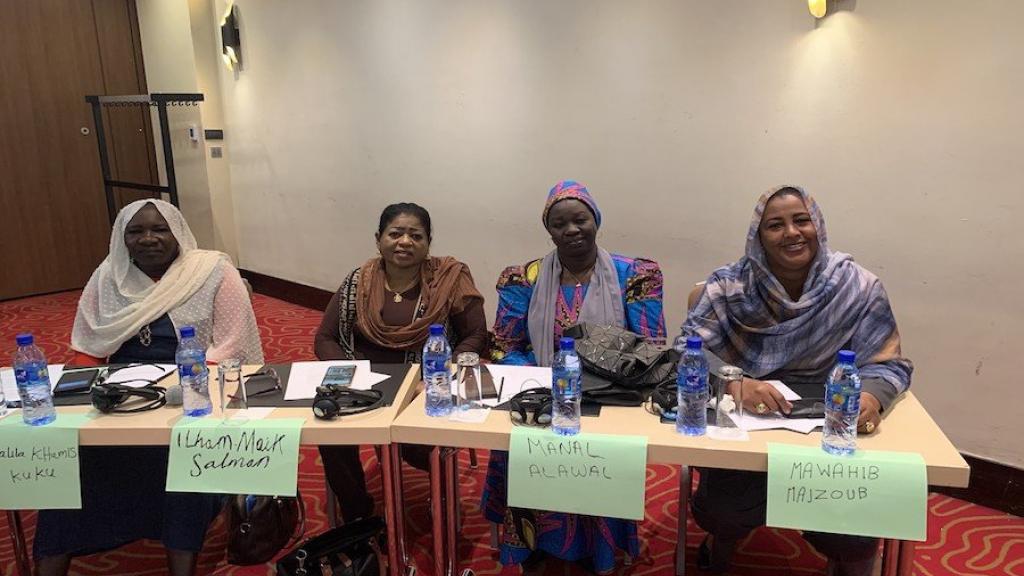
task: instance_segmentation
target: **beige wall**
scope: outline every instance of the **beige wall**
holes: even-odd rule
[[[169,107],[168,114],[181,208],[201,247],[224,251],[237,260],[238,255],[227,159],[208,159],[207,144],[201,134],[205,127],[221,127],[221,102],[219,96],[218,56],[219,32],[215,27],[213,0],[137,0],[141,38],[149,92],[202,92],[206,99],[199,107]],[[155,135],[162,181],[165,185],[160,137],[158,131]],[[188,135],[189,126],[195,126],[200,132],[199,142],[193,142]],[[154,110],[154,127],[158,127]]]
[[[1024,342],[1021,335],[1024,244],[1015,228],[1022,212],[1024,52],[1024,2],[1005,1],[859,0],[816,24],[800,0],[712,1],[391,0],[275,2],[240,0],[245,70],[235,76],[220,68],[225,128],[230,136],[230,179],[242,267],[333,291],[346,272],[374,253],[372,238],[378,213],[389,201],[423,202],[436,218],[434,253],[455,255],[469,263],[494,315],[493,282],[503,266],[541,256],[551,247],[538,219],[545,192],[558,179],[575,177],[588,185],[605,213],[600,242],[613,251],[656,258],[665,270],[667,319],[672,333],[678,330],[689,285],[740,254],[753,202],[761,191],[780,182],[800,183],[816,194],[826,214],[833,248],[851,253],[885,280],[909,355],[917,365],[913,388],[962,451],[1023,466],[1024,404],[1019,399],[1014,358]]]
[[[205,99],[201,109],[204,129],[223,129],[223,106],[221,97],[219,69],[223,66],[220,54],[220,37],[219,26],[223,12],[217,9],[217,3],[213,0],[188,0],[189,12],[198,91],[204,94]],[[227,141],[204,141],[209,193],[213,219],[214,247],[231,255],[237,263],[238,253],[230,177],[229,152]],[[222,158],[213,158],[209,150],[214,147],[221,148]]]

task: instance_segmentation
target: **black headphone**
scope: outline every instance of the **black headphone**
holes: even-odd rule
[[[96,409],[105,414],[112,413],[137,413],[156,409],[165,405],[167,401],[164,388],[157,386],[134,387],[110,383],[102,383],[94,385],[91,389],[91,402]],[[131,401],[133,397],[145,402],[144,404],[130,408],[120,408],[122,404]]]
[[[521,391],[509,399],[509,413],[514,425],[550,426],[552,418],[552,407],[553,403],[552,392],[550,388],[536,388]]]
[[[675,381],[670,380],[662,383],[655,387],[651,394],[649,411],[658,416],[669,418],[675,418],[678,405],[677,385]]]
[[[372,389],[366,390],[355,390],[349,387],[329,384],[316,387],[316,394],[312,406],[313,413],[317,418],[329,420],[337,417],[352,415],[373,410],[384,404],[384,396],[381,391]]]

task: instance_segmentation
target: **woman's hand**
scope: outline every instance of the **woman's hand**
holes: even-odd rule
[[[863,433],[870,434],[876,431],[880,425],[881,419],[881,406],[879,401],[875,396],[868,392],[862,392],[860,402],[860,412],[858,420],[858,432]]]
[[[742,395],[744,407],[747,411],[755,414],[762,415],[772,412],[789,413],[792,407],[791,403],[784,398],[783,394],[772,385],[763,381],[744,377],[742,382],[733,382],[729,384],[728,392],[732,395],[734,399],[738,397],[738,387],[742,385]]]

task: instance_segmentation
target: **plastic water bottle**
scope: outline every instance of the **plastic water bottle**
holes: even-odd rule
[[[559,342],[559,350],[554,359],[552,366],[552,429],[557,434],[566,436],[578,434],[581,426],[581,363],[575,349],[575,339],[567,337],[562,337]]]
[[[35,344],[32,334],[25,333],[16,336],[17,350],[13,359],[13,367],[18,391],[21,402],[23,420],[28,425],[39,426],[51,423],[57,418],[53,402],[52,392],[45,355]]]
[[[831,370],[825,386],[825,420],[822,438],[822,448],[827,452],[837,455],[849,455],[855,453],[856,445],[857,425],[860,409],[861,382],[855,362],[855,352],[848,350],[840,350],[836,364]]]
[[[676,416],[676,428],[679,433],[689,436],[699,436],[706,434],[707,424],[707,409],[709,397],[708,382],[708,364],[702,349],[702,338],[690,335],[686,340],[684,352],[678,366],[677,389],[678,406]]]
[[[426,391],[426,415],[436,417],[448,416],[452,411],[453,406],[451,386],[451,348],[444,335],[444,327],[439,324],[434,324],[429,327],[430,334],[423,348],[422,363],[422,368]]]
[[[183,409],[186,416],[199,417],[211,414],[212,408],[208,385],[209,370],[206,364],[206,351],[204,346],[195,336],[195,329],[191,326],[183,326],[180,330],[180,339],[176,354],[176,360],[182,392]]]

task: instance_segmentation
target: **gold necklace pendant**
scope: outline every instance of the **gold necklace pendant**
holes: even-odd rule
[[[413,285],[409,286],[405,290],[401,291],[397,291],[391,288],[385,276],[384,285],[385,283],[385,289],[394,293],[393,300],[396,303],[400,303],[404,301],[404,297],[402,296],[402,292],[410,290],[415,286],[416,282],[414,281]]]

